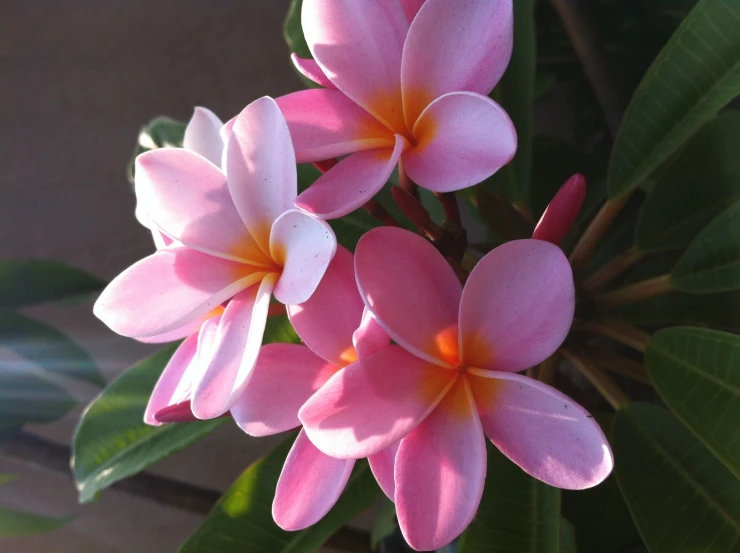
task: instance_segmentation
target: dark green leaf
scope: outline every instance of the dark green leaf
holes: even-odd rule
[[[517,0],[514,4],[514,45],[511,60],[503,77],[491,95],[507,111],[517,130],[518,144],[516,155],[510,164],[500,170],[495,178],[502,180],[503,189],[511,202],[515,204],[526,203],[528,199],[528,191],[532,167],[533,108],[534,98],[536,55],[536,41],[534,19],[534,0]]]
[[[165,116],[160,116],[155,118],[141,128],[138,137],[136,146],[129,162],[127,171],[130,183],[134,184],[134,175],[135,161],[136,157],[142,153],[155,149],[167,147],[182,147],[184,138],[186,123],[181,122]]]
[[[630,513],[621,496],[614,477],[612,476],[594,488],[576,491],[564,490],[562,494],[563,514],[575,527],[577,544],[580,551],[588,553],[622,553],[641,543],[640,536],[632,520]]]
[[[740,481],[697,439],[666,410],[649,404],[633,403],[616,414],[613,445],[615,457],[615,469],[619,485],[638,528],[651,553],[737,553],[740,549]]]
[[[0,348],[7,348],[22,356],[51,373],[88,382],[100,387],[105,386],[105,381],[97,366],[87,352],[55,328],[15,312],[5,311],[0,313]]]
[[[629,200],[626,206],[618,215],[608,230],[606,236],[599,242],[592,255],[584,267],[583,273],[587,275],[626,250],[634,244],[634,226],[638,216],[643,199],[641,194],[637,194]]]
[[[670,251],[648,257],[636,264],[634,268],[627,273],[624,279],[625,283],[634,283],[670,273],[673,269],[682,255],[683,251]]]
[[[0,538],[28,536],[42,533],[54,530],[70,522],[74,517],[55,518],[19,511],[2,508],[0,508]]]
[[[676,327],[663,330],[652,336],[645,353],[645,363],[656,389],[669,408],[682,420],[727,467],[740,477],[740,373],[740,336],[712,330],[687,327]]]
[[[279,316],[273,316],[268,318],[263,338],[263,345],[271,343],[287,343],[300,344],[300,339],[291,325],[286,314]]]
[[[106,285],[103,281],[85,272],[54,261],[42,260],[11,260],[9,261],[0,261],[0,309],[14,309],[81,296],[99,291]]]
[[[740,198],[740,157],[737,152],[740,141],[740,112],[731,111],[723,114],[706,124],[687,143],[674,162],[660,176],[643,206],[636,228],[636,242],[641,251],[661,251],[686,247],[699,232],[717,215]]]
[[[145,425],[143,416],[151,391],[176,347],[174,343],[128,370],[101,392],[86,409],[77,426],[73,440],[72,467],[81,502],[91,501],[97,492],[124,478],[136,473],[207,435],[225,420],[221,419],[183,424],[170,424],[157,427]]]
[[[633,324],[659,326],[677,324],[705,326],[735,332],[740,332],[740,290],[711,294],[692,294],[684,292],[672,292],[651,298],[644,301],[623,307],[619,311],[621,317]]]
[[[381,509],[373,525],[371,532],[371,545],[374,550],[377,550],[381,542],[388,537],[394,534],[398,529],[394,502],[384,498]]]
[[[559,553],[577,553],[578,551],[576,539],[575,528],[567,519],[561,517],[560,520],[559,549]]]
[[[0,367],[0,428],[10,432],[26,423],[47,423],[63,417],[76,403],[72,397],[62,388],[55,384],[18,368],[4,365]]]
[[[181,547],[179,553],[203,553],[209,551],[224,553],[306,553],[317,551],[326,540],[349,519],[355,516],[374,502],[380,492],[365,461],[356,465],[343,494],[333,509],[317,524],[302,531],[293,533],[281,530],[272,519],[271,506],[280,472],[293,441],[292,436],[266,457],[258,461],[248,468],[227,491],[198,529]]]
[[[312,58],[312,56],[305,39],[302,28],[301,21],[301,12],[303,0],[292,0],[285,19],[283,29],[284,37],[291,51],[304,58]]]
[[[558,553],[560,528],[560,490],[551,487],[529,476],[493,447],[489,446],[486,483],[482,500],[475,518],[461,538],[457,553],[509,553],[515,551],[526,551],[532,553]]]
[[[676,31],[650,67],[636,91],[626,112],[613,149],[609,171],[609,194],[611,198],[619,197],[636,187],[673,153],[696,131],[723,106],[740,93],[740,34],[736,31],[740,23],[740,4],[730,0],[700,0]]]
[[[0,474],[0,485],[3,485],[9,482],[14,481],[18,479],[18,475],[12,474]]]
[[[715,218],[692,242],[671,273],[671,282],[677,288],[685,292],[702,293],[720,292],[740,289],[740,200]]]

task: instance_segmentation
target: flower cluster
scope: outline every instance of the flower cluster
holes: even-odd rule
[[[574,220],[584,196],[585,182],[577,175],[559,191],[530,239],[505,243],[480,259],[465,283],[430,241],[410,231],[380,226],[361,237],[354,254],[340,246],[325,219],[343,216],[367,202],[383,187],[397,164],[420,187],[447,193],[477,184],[512,160],[517,138],[507,113],[487,96],[506,68],[512,48],[512,0],[376,0],[304,0],[303,26],[314,60],[293,58],[299,70],[322,86],[276,99],[259,98],[225,125],[210,111],[198,107],[185,132],[184,148],[157,149],[136,158],[137,218],[152,231],[158,251],[124,271],[105,289],[94,311],[115,332],[150,343],[183,339],[153,391],[144,419],[149,425],[230,415],[247,434],[264,436],[303,426],[288,456],[276,490],[272,516],[283,529],[302,529],[320,520],[337,501],[357,459],[366,458],[382,490],[394,501],[404,538],[416,549],[435,549],[455,539],[472,520],[482,496],[486,470],[486,437],[525,472],[551,485],[574,490],[596,485],[610,473],[613,462],[607,441],[590,414],[564,394],[519,372],[545,360],[564,342],[574,318],[575,294],[571,267],[558,244]],[[286,307],[289,320],[304,344],[261,344],[272,296]],[[297,194],[296,163],[342,159],[301,195]]]

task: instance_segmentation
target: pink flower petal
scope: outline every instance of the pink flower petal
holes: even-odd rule
[[[193,334],[197,334],[203,321],[199,319],[190,322],[180,327],[174,329],[165,333],[147,337],[138,338],[138,341],[145,343],[151,343],[155,344],[162,343],[167,343],[179,340],[187,337]]]
[[[154,388],[144,414],[144,420],[146,424],[157,426],[161,424],[154,417],[155,413],[170,405],[186,400],[190,390],[190,382],[184,379],[185,372],[195,357],[197,349],[198,335],[193,333],[177,349],[166,366]]]
[[[221,167],[224,143],[220,135],[220,131],[223,124],[221,120],[212,112],[206,108],[202,107],[196,107],[192,116],[185,130],[183,143],[183,147],[204,157],[218,167]]]
[[[601,429],[590,414],[567,396],[551,387],[521,375],[472,369],[470,379],[484,431],[495,445],[509,458],[530,475],[552,486],[567,489],[585,489],[596,485],[604,480],[613,469],[613,457],[607,441]]]
[[[244,391],[252,375],[262,342],[272,290],[276,277],[271,274],[264,278],[259,286],[254,286],[237,295],[229,302],[218,326],[218,331],[209,356],[201,359],[204,364],[203,375],[195,385],[192,396],[192,409],[195,416],[201,419],[208,419],[217,417],[228,411]]]
[[[398,0],[375,0],[371,2],[361,2],[341,0],[304,0],[302,12],[302,25],[308,45],[315,60],[335,86],[355,102],[390,128],[399,130],[404,128],[401,95],[401,56],[409,24]]]
[[[283,269],[274,291],[277,300],[287,305],[303,303],[311,297],[325,273],[336,251],[336,238],[330,226],[326,223],[297,210],[290,210],[281,215],[274,223],[271,230],[269,245],[273,259],[281,265]]]
[[[382,227],[371,230],[360,239],[356,249],[355,266],[358,285],[365,304],[392,339],[412,353],[431,362],[446,366],[457,364],[457,322],[461,291],[460,282],[449,264],[429,242],[412,232],[398,228]]]
[[[262,346],[249,384],[231,408],[232,416],[241,429],[253,436],[266,436],[285,431],[300,425],[298,410],[338,369],[313,353],[305,346],[293,344],[274,343]]]
[[[561,187],[547,207],[535,229],[531,238],[550,242],[557,245],[565,236],[576,220],[586,196],[586,181],[584,176],[580,174],[575,174],[567,180],[565,184]]]
[[[549,243],[536,240],[518,240],[503,244],[486,255],[471,272],[464,290],[460,307],[460,330],[461,356],[468,366],[500,371],[519,371],[539,363],[548,357],[562,344],[572,324],[575,304],[575,289],[570,264],[560,248]]]
[[[395,492],[394,468],[396,457],[400,443],[400,441],[375,454],[368,457],[369,466],[379,485],[387,497],[394,502]]]
[[[263,278],[264,272],[251,266],[218,258],[184,247],[163,249],[131,266],[112,281],[106,288],[95,303],[94,314],[115,332],[138,339],[160,335],[177,329],[191,322],[199,320],[232,296]]]
[[[454,380],[456,373],[439,368],[412,355],[399,346],[390,346],[352,364],[337,373],[306,402],[299,412],[299,417],[311,441],[323,452],[338,458],[358,458],[370,456],[392,445],[419,424],[441,399]]]
[[[351,474],[354,464],[354,460],[335,459],[320,452],[310,441],[303,430],[301,431],[289,453],[277,484],[272,510],[273,517],[278,526],[287,531],[301,530],[316,523],[326,515],[339,498]]]
[[[393,147],[395,142],[392,132],[341,92],[333,89],[310,89],[289,94],[275,99],[285,117],[294,143],[298,163],[313,162],[337,157],[361,151]]]
[[[178,148],[164,148],[147,152],[138,156],[136,160],[136,196],[140,206],[155,227],[188,246],[219,257],[267,266],[270,261],[260,249],[239,217],[228,189],[225,175],[215,166],[204,158],[190,151]]]
[[[291,324],[302,341],[316,354],[337,367],[341,367],[357,359],[353,346],[353,334],[360,324],[364,307],[358,291],[354,276],[354,262],[353,255],[343,247],[339,246],[321,281],[310,299],[299,305],[289,305],[287,309]]]
[[[460,378],[433,413],[402,441],[397,454],[395,468],[395,499],[399,524],[406,541],[416,550],[435,550],[448,544],[466,528],[475,515],[483,493],[486,470],[486,445],[480,422],[466,378]]]
[[[248,105],[237,117],[226,147],[226,169],[228,176],[228,186],[237,210],[247,228],[266,254],[269,248],[270,229],[274,221],[283,213],[292,207],[297,194],[297,183],[295,155],[289,131],[282,113],[272,98],[262,97]]]
[[[458,190],[475,185],[492,175],[511,160],[516,152],[517,142],[516,129],[505,111],[488,97],[469,92],[456,92],[442,96],[431,103],[420,116],[412,130],[418,144],[402,156],[403,164],[410,178],[420,186],[436,192],[446,192]]]
[[[366,357],[391,344],[391,339],[375,319],[370,311],[364,307],[361,323],[357,330],[353,333],[352,340],[357,357],[360,358]]]
[[[488,95],[500,79],[510,60],[513,44],[513,19],[512,0],[474,0],[462,3],[458,0],[427,0],[413,21],[403,49],[402,78],[405,116],[408,126],[412,127],[418,116],[433,99],[450,92],[467,91]]]
[[[291,53],[291,59],[298,72],[311,81],[323,87],[333,89],[337,87],[327,78],[323,71],[313,59],[300,57],[295,53]]]
[[[334,219],[346,215],[362,206],[381,190],[390,177],[404,148],[405,139],[396,134],[395,148],[391,149],[371,150],[350,155],[315,181],[308,189],[301,193],[296,201],[297,207],[323,219]]]
[[[415,17],[422,6],[425,2],[425,0],[399,0],[409,21],[412,22]]]

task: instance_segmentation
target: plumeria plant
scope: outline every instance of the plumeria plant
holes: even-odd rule
[[[187,125],[161,117],[143,128],[130,172],[137,200],[136,219],[153,233],[152,253],[110,282],[95,302],[94,313],[116,333],[144,342],[170,344],[108,385],[83,413],[74,438],[72,466],[82,502],[208,434],[220,424],[237,424],[245,439],[285,433],[283,444],[243,472],[181,549],[182,553],[311,553],[328,543],[338,550],[576,553],[728,553],[740,551],[740,224],[740,118],[730,105],[740,91],[740,3],[730,0],[639,2],[639,14],[608,0],[595,1],[592,14],[571,0],[293,0],[285,25],[290,60],[308,88],[274,99],[268,90],[237,114],[218,114],[198,106]],[[568,141],[535,133],[536,112],[560,109],[570,114]],[[367,508],[377,517],[372,536],[345,526]]]

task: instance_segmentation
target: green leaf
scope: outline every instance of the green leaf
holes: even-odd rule
[[[12,431],[26,423],[47,423],[60,419],[76,404],[75,400],[62,388],[55,384],[37,376],[15,367],[3,365],[0,368],[0,427],[4,430]]]
[[[614,424],[613,443],[617,480],[637,526],[651,553],[737,553],[740,542],[740,481],[718,460],[684,427],[664,409],[650,404],[634,403],[617,413]]]
[[[326,540],[347,521],[372,504],[377,498],[380,492],[366,462],[358,462],[339,501],[329,513],[315,525],[299,532],[286,532],[279,528],[272,519],[271,506],[276,486],[282,467],[293,441],[292,436],[264,458],[251,465],[227,491],[195,533],[180,548],[179,553],[204,553],[208,551],[223,553],[306,553],[317,551]]]
[[[105,386],[105,381],[97,366],[87,352],[55,328],[15,312],[9,311],[0,312],[0,348],[6,348],[13,351],[51,373],[75,379],[89,382],[99,387]]]
[[[0,262],[0,309],[14,309],[66,299],[96,292],[102,289],[106,285],[103,281],[85,272],[54,261],[42,260],[10,260]]]
[[[262,343],[264,345],[271,343],[287,343],[298,344],[302,342],[289,322],[287,315],[268,317]]]
[[[575,527],[566,518],[560,517],[559,553],[577,553],[578,549],[577,547]]]
[[[167,147],[182,147],[184,138],[186,123],[178,121],[166,116],[160,116],[155,118],[141,128],[138,136],[137,143],[128,165],[127,172],[130,183],[134,185],[134,177],[135,161],[136,157],[142,153],[155,149]]]
[[[617,198],[635,188],[655,170],[710,118],[740,92],[740,33],[736,32],[740,24],[740,3],[726,0],[700,0],[669,40],[646,73],[636,90],[622,122],[612,153],[609,170],[609,197]]]
[[[398,529],[398,525],[396,515],[395,506],[393,502],[385,498],[382,502],[382,506],[378,515],[373,525],[371,532],[371,546],[373,550],[377,550],[383,540],[394,534]]]
[[[740,290],[710,294],[692,294],[684,292],[672,292],[651,298],[641,302],[622,307],[619,312],[620,316],[632,324],[661,326],[675,324],[706,326],[734,332],[740,332]]]
[[[486,482],[482,501],[473,522],[462,535],[457,553],[509,553],[515,551],[526,551],[532,553],[558,553],[560,529],[560,490],[551,487],[529,476],[494,447],[489,446]]]
[[[621,496],[614,477],[610,476],[606,481],[590,489],[574,491],[563,489],[562,496],[563,515],[575,526],[577,544],[580,551],[588,553],[622,553],[641,543],[640,535]]]
[[[291,51],[303,58],[312,58],[312,56],[305,39],[301,24],[301,12],[303,0],[292,0],[284,22],[283,31],[285,40]]]
[[[649,252],[683,248],[717,215],[740,198],[740,157],[737,150],[740,139],[740,112],[732,111],[722,114],[702,127],[687,143],[676,159],[660,176],[643,206],[636,226],[636,243],[642,251]]]
[[[662,330],[651,337],[645,353],[645,363],[656,389],[667,405],[727,467],[740,477],[740,372],[738,364],[740,357],[740,336],[714,330],[686,327],[677,327]]]
[[[143,415],[151,392],[158,378],[177,346],[173,344],[128,370],[102,391],[85,410],[75,431],[71,463],[81,502],[91,501],[99,491],[124,478],[136,473],[207,435],[225,420],[220,419],[182,424],[170,424],[157,427],[146,425],[143,421]]]
[[[671,273],[671,283],[681,291],[696,293],[707,293],[727,291],[740,289],[740,200],[715,218],[692,242]]]
[[[54,518],[10,509],[0,508],[0,538],[20,537],[34,535],[54,530],[70,522],[75,517]]]
[[[517,131],[518,143],[517,152],[511,163],[499,171],[494,178],[502,181],[503,189],[511,202],[516,204],[528,201],[528,191],[532,167],[533,106],[534,100],[536,56],[536,41],[534,15],[534,0],[517,0],[514,4],[514,45],[510,62],[501,80],[491,95],[507,112],[511,118]]]
[[[0,486],[18,479],[18,475],[12,474],[0,474]]]

